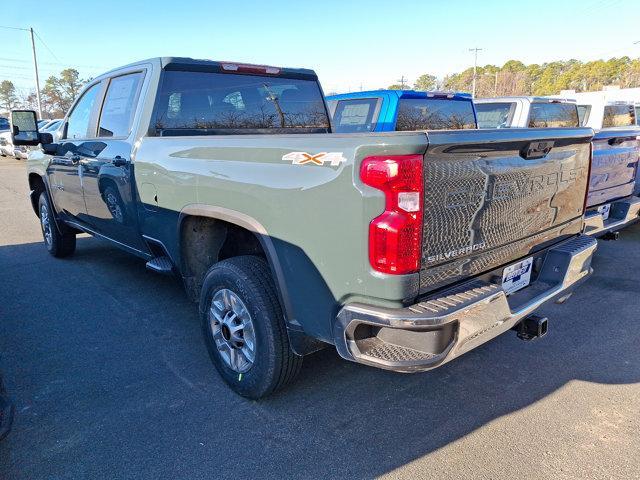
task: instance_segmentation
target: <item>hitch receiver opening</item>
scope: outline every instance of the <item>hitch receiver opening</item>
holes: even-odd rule
[[[518,339],[528,341],[543,337],[548,332],[548,320],[546,317],[542,317],[535,315],[531,315],[511,328],[517,332]]]

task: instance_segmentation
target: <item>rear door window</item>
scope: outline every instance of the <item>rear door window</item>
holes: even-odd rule
[[[232,134],[251,133],[324,133],[330,130],[328,116],[318,82],[306,79],[225,73],[165,70],[160,93],[157,98],[155,128],[159,135]]]
[[[569,127],[576,127],[580,125],[577,107],[574,103],[549,103],[535,102],[531,104],[528,125],[529,128],[546,128]]]
[[[515,107],[515,103],[511,102],[500,102],[496,103],[476,103],[475,107],[477,116],[478,128],[506,128],[510,127]]]
[[[399,103],[396,125],[396,131],[433,130],[456,129],[476,129],[476,123],[472,101],[434,98],[419,99],[415,98],[402,98]]]
[[[604,107],[603,128],[610,127],[618,127],[635,125],[635,116],[634,107],[631,105],[607,105]]]
[[[358,99],[342,100],[338,101],[333,118],[334,124],[334,131],[339,133],[369,132],[374,130],[377,118],[377,109],[379,100],[374,98]]]
[[[120,76],[111,79],[105,98],[102,109],[99,124],[98,137],[126,137],[130,132],[136,105],[136,101],[143,77],[142,71],[134,73]]]
[[[640,106],[636,106],[635,108],[636,124],[639,125],[640,125]]]

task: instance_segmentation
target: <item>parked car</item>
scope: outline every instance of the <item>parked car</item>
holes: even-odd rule
[[[476,120],[472,98],[469,94],[459,93],[427,92],[408,90],[378,90],[332,95],[326,98],[330,114],[333,121],[333,131],[337,133],[429,130],[460,129],[476,129]]]
[[[575,127],[580,126],[576,101],[564,99],[553,99],[542,97],[513,96],[515,97],[484,98],[475,100],[478,123],[478,128],[542,128]]]
[[[589,193],[587,204],[588,209],[585,218],[585,233],[608,239],[617,238],[617,231],[636,221],[640,214],[640,198],[634,195],[640,153],[639,128],[635,126],[635,114],[633,104],[626,102],[613,102],[593,97],[593,102],[576,104],[575,100],[534,97],[510,97],[476,100],[479,128],[564,127],[574,127],[579,124],[597,130],[592,142],[593,149]]]
[[[28,147],[20,145],[18,146],[14,146],[12,139],[11,133],[8,129],[7,131],[0,133],[0,156],[4,157],[9,156],[13,157],[17,159],[26,159],[28,155]]]
[[[51,122],[51,119],[40,119],[42,120],[38,120],[37,124],[39,129],[44,127],[44,126],[50,122]]]
[[[530,339],[546,334],[547,320],[533,314],[544,302],[566,300],[574,288],[590,275],[596,240],[581,234],[593,131],[589,128],[421,131],[332,134],[323,94],[314,71],[167,57],[142,61],[112,71],[90,81],[64,120],[64,138],[54,143],[50,133],[37,133],[34,111],[13,111],[17,144],[41,145],[28,156],[27,171],[33,209],[40,219],[46,248],[55,258],[72,255],[79,231],[99,236],[144,259],[151,271],[177,274],[191,299],[198,303],[205,341],[215,368],[234,391],[250,398],[260,398],[288,384],[300,370],[303,355],[332,344],[344,359],[395,371],[416,372],[438,367],[514,327],[521,338]]]
[[[62,123],[63,119],[53,119],[46,123],[43,127],[39,127],[39,131],[44,132],[52,132],[56,130],[60,125]]]

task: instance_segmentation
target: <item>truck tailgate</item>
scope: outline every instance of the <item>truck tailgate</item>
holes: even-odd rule
[[[603,130],[596,133],[593,139],[593,156],[587,205],[589,207],[602,204],[613,200],[631,195],[634,191],[636,174],[640,150],[637,138],[640,134],[640,130],[630,129],[613,129],[611,130]]]
[[[581,231],[590,159],[590,142],[594,131],[588,128],[564,128],[560,129],[531,129],[428,132],[429,145],[425,157],[425,202],[422,263],[420,277],[420,292],[426,292],[467,277],[476,275],[509,263]],[[540,150],[552,148],[546,155]]]

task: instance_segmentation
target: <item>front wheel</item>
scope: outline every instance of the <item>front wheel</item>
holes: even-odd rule
[[[254,256],[241,256],[221,261],[213,266],[206,274],[201,294],[200,306],[202,327],[210,358],[223,379],[237,394],[257,400],[268,395],[290,383],[298,374],[302,364],[302,357],[295,354],[290,347],[282,312],[273,279],[265,260]]]
[[[46,192],[42,192],[39,198],[39,217],[45,245],[50,254],[58,258],[69,256],[75,251],[76,245],[76,233],[70,229],[66,225],[62,225],[60,230],[56,224],[53,215],[53,211],[50,205]]]

